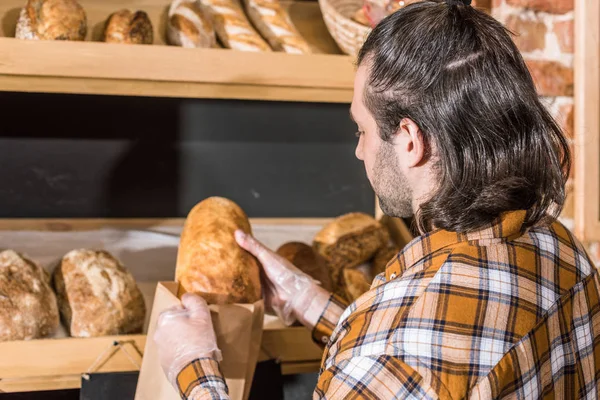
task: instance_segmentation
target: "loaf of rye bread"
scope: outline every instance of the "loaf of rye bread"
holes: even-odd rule
[[[12,250],[0,251],[0,341],[25,340],[47,337],[53,334],[59,326],[59,316],[56,298],[50,284],[50,278],[46,271],[39,267],[35,263]]]
[[[233,201],[220,197],[212,197],[204,200],[196,205],[187,216],[182,233],[178,250],[176,270],[176,279],[180,284],[184,291],[196,293],[202,296],[211,304],[252,303],[262,298],[260,279],[260,267],[257,259],[238,245],[233,234],[238,228],[248,234],[252,233],[250,224],[244,211]]]
[[[119,261],[109,253],[102,250],[79,249],[68,252],[55,269],[53,275],[53,281],[57,296],[59,308],[64,322],[72,337],[93,337],[109,335],[129,334],[142,332],[146,310],[143,297],[133,277]]]
[[[330,271],[326,261],[323,257],[316,253],[312,247],[304,243],[298,242],[288,242],[279,247],[276,252],[289,261],[300,270],[307,274],[320,283],[323,288],[332,293],[333,289],[330,275]]]

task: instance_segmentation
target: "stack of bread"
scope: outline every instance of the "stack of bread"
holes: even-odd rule
[[[59,326],[59,313],[71,337],[89,337],[135,333],[142,333],[146,310],[143,297],[133,277],[117,259],[107,252],[82,249],[72,251],[65,255],[54,270],[52,278],[46,271],[24,256],[12,250],[0,251],[0,341],[25,340],[48,337],[55,334]]]
[[[311,53],[310,47],[298,32],[279,0],[244,0],[243,4],[236,0],[174,0],[169,7],[166,34],[167,42],[172,45],[190,48],[202,48],[223,47],[242,51],[265,52],[276,51],[299,54]],[[86,13],[77,0],[27,0],[17,23],[16,38],[34,40],[70,40],[81,41],[85,40],[88,27]],[[133,12],[127,9],[121,9],[108,16],[104,27],[103,40],[108,43],[141,44],[152,44],[154,40],[154,31],[152,23],[146,12],[140,10]]]

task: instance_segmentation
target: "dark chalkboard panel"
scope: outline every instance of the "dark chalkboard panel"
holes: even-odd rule
[[[375,206],[373,193],[365,176],[363,164],[353,156],[356,140],[353,133],[357,127],[348,118],[348,104],[330,104],[241,101],[14,93],[0,93],[2,116],[0,130],[0,217],[56,217],[183,217],[196,202],[211,195],[221,195],[235,200],[253,217],[329,217],[352,211],[373,213]]]

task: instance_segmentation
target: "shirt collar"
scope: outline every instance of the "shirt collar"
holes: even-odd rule
[[[452,232],[440,229],[427,233],[414,239],[404,247],[394,260],[389,263],[386,269],[386,281],[395,278],[427,256],[439,250],[464,242],[472,242],[476,245],[484,246],[499,243],[510,240],[522,235],[523,231],[523,225],[526,214],[526,210],[519,210],[504,213],[492,223],[479,230],[467,233],[462,233]]]

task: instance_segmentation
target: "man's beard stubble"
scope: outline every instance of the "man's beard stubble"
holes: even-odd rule
[[[413,215],[412,198],[412,191],[407,179],[400,169],[399,165],[393,145],[385,141],[380,144],[373,169],[373,189],[378,197],[381,210],[385,214],[392,217],[407,218]]]

